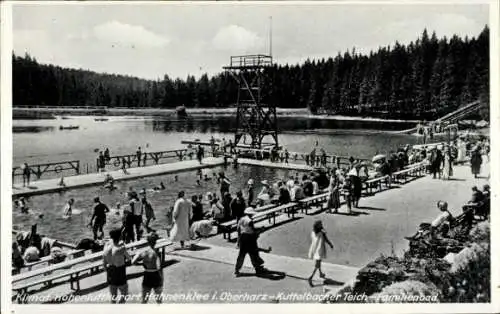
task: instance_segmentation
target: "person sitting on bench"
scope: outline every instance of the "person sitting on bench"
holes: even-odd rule
[[[472,196],[468,203],[471,204],[477,204],[481,203],[484,199],[485,198],[483,193],[482,192],[478,190],[477,186],[473,186],[472,189]]]
[[[404,237],[408,240],[416,240],[430,234],[432,236],[436,235],[436,233],[441,233],[441,235],[445,235],[449,230],[449,226],[453,218],[452,214],[448,211],[448,203],[444,201],[437,201],[437,207],[441,212],[439,216],[435,220],[430,223],[424,223],[420,224],[416,234],[409,237]]]
[[[486,183],[483,187],[483,191],[482,192],[485,199],[489,199],[490,197],[490,186],[487,184]]]

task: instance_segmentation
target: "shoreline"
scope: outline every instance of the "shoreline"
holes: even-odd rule
[[[13,120],[26,119],[55,119],[59,116],[101,116],[105,117],[120,116],[140,116],[145,117],[156,116],[160,116],[178,119],[175,109],[139,108],[107,108],[105,114],[96,109],[72,108],[32,108],[12,107]],[[343,115],[327,115],[323,114],[317,115],[310,114],[307,109],[285,108],[276,108],[277,116],[281,118],[285,117],[307,119],[342,121],[380,122],[395,123],[413,123],[418,124],[419,120],[387,119],[372,117],[347,116]],[[236,108],[188,108],[187,111],[189,117],[199,118],[200,117],[226,117],[236,115]]]

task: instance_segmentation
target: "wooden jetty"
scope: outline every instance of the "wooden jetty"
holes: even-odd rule
[[[24,187],[20,184],[13,184],[12,196],[15,197],[27,196],[64,191],[68,189],[89,186],[104,184],[104,181],[107,174],[111,175],[115,181],[131,180],[145,177],[177,173],[221,166],[224,164],[224,158],[218,158],[208,157],[203,160],[201,164],[196,160],[189,160],[172,163],[126,169],[127,173],[120,170],[65,177],[64,180],[64,186],[59,185],[61,178],[36,181],[32,182],[29,187]]]

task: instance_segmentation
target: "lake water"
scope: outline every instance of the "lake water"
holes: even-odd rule
[[[31,164],[69,160],[80,160],[83,173],[88,165],[90,171],[95,171],[96,149],[110,148],[111,155],[133,154],[138,147],[151,152],[185,148],[180,140],[187,139],[209,140],[212,135],[217,138],[232,138],[231,130],[234,126],[234,119],[227,117],[212,119],[197,119],[193,121],[174,121],[151,117],[110,117],[108,121],[98,122],[92,117],[85,116],[66,119],[46,120],[13,120],[13,162],[15,166],[25,162]],[[93,197],[98,196],[111,208],[118,202],[125,203],[124,193],[131,186],[137,190],[144,188],[149,189],[163,181],[168,189],[157,193],[150,192],[149,197],[155,209],[158,219],[153,223],[153,227],[164,227],[166,209],[173,204],[178,191],[185,190],[188,197],[210,191],[218,191],[214,181],[202,182],[201,186],[196,186],[196,174],[192,172],[179,174],[179,182],[173,182],[173,176],[158,176],[117,183],[118,190],[110,192],[100,187],[90,187],[70,190],[60,194],[56,193],[30,197],[27,204],[37,213],[44,213],[43,220],[34,214],[26,215],[13,210],[13,223],[15,228],[24,230],[37,221],[40,232],[55,238],[73,242],[84,237],[91,237],[91,231],[85,227],[91,217]],[[368,159],[377,153],[386,153],[402,144],[417,143],[420,139],[414,136],[393,134],[384,131],[413,127],[405,123],[393,123],[338,121],[315,119],[280,118],[281,133],[279,137],[280,144],[285,146],[291,151],[310,152],[316,140],[329,154],[348,155]],[[231,193],[243,187],[248,178],[253,178],[257,182],[266,179],[271,181],[289,175],[288,171],[242,166],[237,169],[229,168],[225,170],[232,182]],[[81,210],[81,214],[66,220],[61,218],[65,201],[70,198],[75,198],[75,209]],[[109,215],[106,233],[109,228],[120,224],[121,216]],[[60,126],[79,125],[79,130],[58,130]],[[209,175],[222,169],[205,170]],[[313,134],[315,129],[321,134]]]

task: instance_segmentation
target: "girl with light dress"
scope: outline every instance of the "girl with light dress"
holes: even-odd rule
[[[311,233],[311,245],[309,249],[309,258],[313,259],[315,263],[314,269],[311,275],[308,279],[309,284],[312,288],[313,285],[312,280],[318,269],[319,271],[320,278],[325,278],[326,274],[322,272],[321,267],[321,263],[322,259],[326,258],[327,255],[326,244],[328,244],[332,250],[333,249],[333,245],[328,238],[324,229],[321,220],[314,221],[313,230]]]

